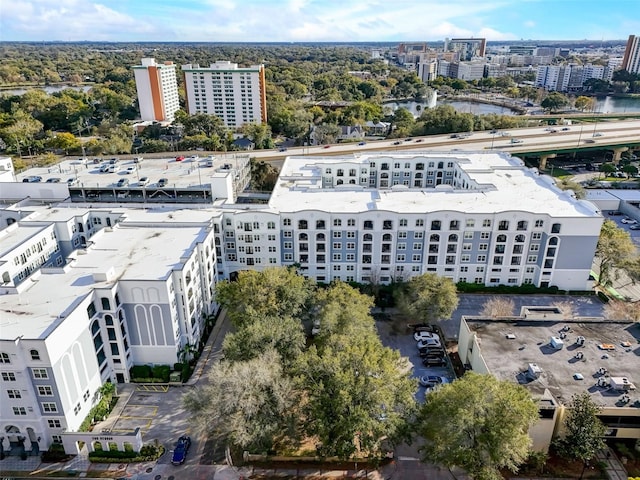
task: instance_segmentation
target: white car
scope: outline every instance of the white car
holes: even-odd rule
[[[596,132],[591,136],[595,137],[599,137],[604,136],[604,134],[600,132]]]
[[[432,338],[438,340],[440,340],[438,335],[434,333],[424,331],[414,332],[414,340],[416,341],[420,341],[428,338]]]
[[[141,177],[138,182],[139,186],[146,186],[149,182],[149,178],[145,176],[146,177]]]
[[[194,161],[198,161],[200,157],[197,155],[193,155],[189,157],[189,160]]]
[[[440,384],[445,384],[450,382],[446,377],[431,375],[427,375],[419,378],[419,384],[424,387],[433,387]]]
[[[135,173],[137,169],[136,166],[130,166],[128,167],[127,167],[124,173],[129,174]]]
[[[431,338],[427,338],[417,342],[417,348],[420,349],[426,347],[441,347],[442,345],[439,339]]]
[[[621,223],[626,224],[633,225],[631,224],[636,224],[637,222],[636,220],[626,217],[621,220]]]

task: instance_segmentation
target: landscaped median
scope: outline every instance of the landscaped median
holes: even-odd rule
[[[110,450],[99,450],[89,453],[89,460],[93,463],[125,463],[144,462],[155,461],[166,451],[162,445],[146,445],[141,448],[139,452],[135,452],[130,450],[126,451]]]

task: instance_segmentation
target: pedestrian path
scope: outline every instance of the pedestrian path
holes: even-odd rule
[[[607,465],[605,469],[609,480],[628,480],[628,475],[623,465],[614,452],[607,446],[605,449],[601,450],[596,454],[595,461],[598,462],[602,462]]]

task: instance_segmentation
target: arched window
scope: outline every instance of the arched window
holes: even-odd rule
[[[372,241],[372,235],[370,234],[364,234],[363,239],[363,241],[367,242],[368,241]]]
[[[325,239],[325,234],[323,233],[318,233],[316,236],[316,241],[324,241]]]
[[[32,349],[31,348],[30,353],[32,360],[40,360],[40,355],[38,350]]]
[[[341,185],[343,184],[343,180],[342,179],[338,179],[336,182],[336,185]]]
[[[433,242],[439,242],[440,238],[438,234],[432,234],[430,237],[430,241]]]
[[[558,237],[551,237],[549,240],[549,245],[558,245]]]
[[[502,243],[506,242],[507,236],[503,234],[499,235],[498,235],[495,242]]]
[[[526,238],[525,235],[521,234],[519,234],[515,236],[515,242],[520,243],[524,243]]]
[[[299,240],[303,241],[307,241],[308,239],[308,235],[305,233],[300,233],[299,236]]]
[[[104,310],[111,310],[110,302],[109,298],[105,297],[101,297],[101,302],[103,311]]]
[[[390,234],[384,234],[383,237],[383,241],[389,242],[392,241],[392,235]]]
[[[298,229],[303,230],[309,229],[308,228],[308,224],[307,220],[299,220],[298,225]]]
[[[112,316],[107,314],[107,315],[104,316],[105,322],[106,325],[111,326],[114,324]]]
[[[449,234],[448,241],[451,242],[457,242],[458,240],[458,235],[456,234],[451,234],[450,236]]]
[[[93,335],[94,335],[100,331],[100,326],[98,320],[95,320],[92,324],[91,328],[92,334]]]

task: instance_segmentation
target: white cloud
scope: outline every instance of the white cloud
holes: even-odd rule
[[[528,28],[532,28],[536,26],[536,22],[529,20],[531,21],[526,21],[524,22],[524,26]]]

